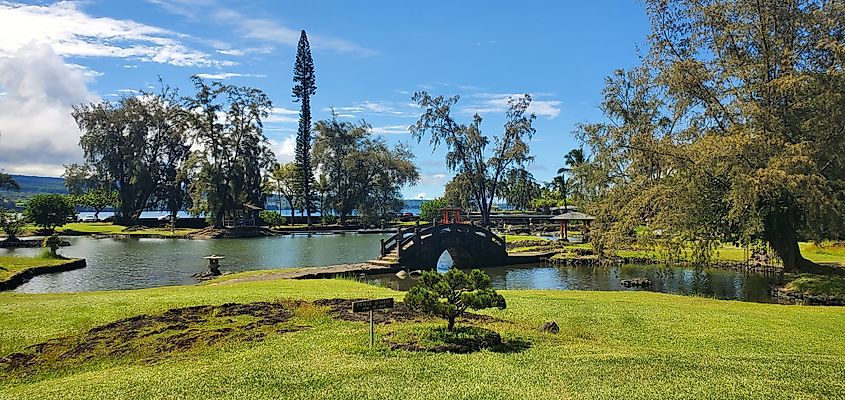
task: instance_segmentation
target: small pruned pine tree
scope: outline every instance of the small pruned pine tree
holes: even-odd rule
[[[444,274],[433,271],[427,271],[422,274],[418,285],[413,287],[406,295],[404,301],[410,308],[447,319],[448,323],[447,330],[452,332],[456,319],[468,309],[478,310],[496,307],[500,309],[506,308],[506,302],[504,297],[491,288],[491,278],[481,270],[475,269],[468,274],[456,268],[452,268]]]

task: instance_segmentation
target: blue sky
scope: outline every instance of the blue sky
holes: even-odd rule
[[[475,111],[484,116],[483,131],[490,136],[501,132],[507,96],[530,92],[535,100],[532,110],[538,115],[532,149],[536,159],[530,168],[538,180],[549,180],[561,165],[563,153],[579,145],[571,133],[577,123],[602,119],[598,106],[605,77],[617,68],[628,68],[638,63],[637,48],[644,48],[649,23],[638,1],[571,2],[553,1],[437,1],[415,2],[393,1],[342,2],[316,1],[243,1],[191,0],[20,2],[0,0],[0,169],[14,173],[59,176],[63,164],[82,161],[77,144],[79,132],[70,116],[71,106],[86,101],[106,100],[156,86],[158,77],[190,94],[189,75],[198,74],[232,84],[254,86],[265,90],[274,101],[275,111],[268,122],[266,132],[280,161],[291,160],[298,108],[290,96],[292,69],[300,29],[308,30],[319,86],[311,109],[315,119],[329,118],[331,106],[345,119],[367,121],[390,142],[406,142],[413,146],[423,179],[417,186],[404,189],[406,198],[438,196],[451,174],[444,166],[442,150],[432,152],[426,140],[417,145],[406,130],[420,112],[409,101],[413,91],[426,90],[433,94],[462,95],[457,110],[460,118],[468,121]]]

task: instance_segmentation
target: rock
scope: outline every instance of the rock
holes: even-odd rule
[[[622,280],[621,284],[626,287],[644,287],[651,286],[652,282],[646,278],[632,278],[634,279]]]
[[[414,270],[409,273],[410,277],[414,278],[418,278],[422,275],[422,271],[420,270]]]
[[[396,277],[400,279],[405,279],[408,277],[408,273],[404,270],[401,270],[395,274]]]
[[[548,321],[543,324],[540,329],[541,332],[549,333],[554,334],[558,334],[560,330],[558,325],[557,325],[555,321]]]

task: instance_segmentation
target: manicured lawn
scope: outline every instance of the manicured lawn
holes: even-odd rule
[[[4,281],[23,270],[36,267],[47,266],[52,266],[65,264],[75,260],[61,259],[35,258],[29,257],[6,256],[0,256],[0,281]]]
[[[482,324],[499,332],[504,340],[525,343],[522,351],[499,353],[487,350],[465,355],[417,353],[388,349],[380,338],[392,333],[401,334],[428,325],[441,325],[439,321],[393,323],[379,326],[376,350],[367,348],[368,324],[335,320],[318,307],[295,315],[293,322],[303,330],[269,335],[260,341],[219,343],[147,359],[130,353],[99,358],[60,368],[47,365],[33,375],[0,374],[0,398],[21,399],[129,398],[133,399],[270,398],[302,399],[401,398],[430,399],[471,398],[511,399],[680,398],[795,398],[816,399],[845,397],[845,341],[840,340],[845,327],[845,308],[758,304],[641,292],[503,291],[509,308],[483,312],[502,321]],[[79,335],[98,325],[141,314],[155,315],[171,308],[193,305],[292,299],[402,297],[402,293],[346,280],[276,280],[108,292],[33,295],[0,293],[0,357],[55,337]],[[553,319],[562,329],[558,335],[537,332],[537,327]]]
[[[839,298],[845,298],[845,277],[841,276],[802,274],[797,277],[785,286],[785,290],[800,292],[806,294],[812,295],[833,296]]]
[[[159,235],[167,237],[184,237],[191,233],[198,231],[198,229],[194,229],[178,228],[174,231],[168,228],[147,228],[136,230],[126,230],[125,226],[102,222],[85,222],[81,223],[69,223],[56,230],[60,234],[64,233],[83,234],[99,234],[108,235],[112,234],[127,235]]]

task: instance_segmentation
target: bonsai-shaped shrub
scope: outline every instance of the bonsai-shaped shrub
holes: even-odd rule
[[[259,213],[259,217],[272,228],[278,227],[286,224],[286,218],[279,213],[274,211],[264,210]]]
[[[457,268],[453,268],[444,274],[440,274],[435,271],[427,271],[423,273],[417,286],[412,287],[406,295],[404,300],[407,305],[413,309],[447,319],[448,323],[447,330],[452,331],[457,317],[461,315],[468,309],[478,310],[495,307],[502,309],[506,308],[506,302],[504,298],[491,288],[491,280],[489,276],[480,270],[476,269],[467,274]]]
[[[44,249],[43,257],[46,258],[61,258],[57,253],[57,251],[62,244],[62,239],[57,235],[53,234],[44,238],[42,242],[42,246]]]

